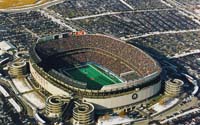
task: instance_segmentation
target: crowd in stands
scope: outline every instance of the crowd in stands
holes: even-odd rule
[[[121,60],[117,60],[119,59],[113,57],[110,55],[103,54],[103,52],[99,53],[101,52],[95,52],[95,50],[89,50],[91,51],[86,51],[81,53],[77,53],[69,56],[64,57],[68,60],[70,59],[68,58],[72,58],[79,62],[80,63],[89,62],[93,62],[103,66],[115,73],[119,75],[122,73],[126,72],[131,71],[131,68],[127,67],[126,65],[121,63]]]
[[[43,43],[37,45],[36,50],[40,57],[42,55],[44,56],[40,58],[43,58],[51,56],[57,53],[60,53],[69,50],[84,48],[91,48],[95,50],[96,51],[104,51],[110,55],[114,57],[116,56],[117,58],[126,63],[140,75],[145,76],[159,70],[159,68],[157,64],[154,60],[137,48],[118,40],[108,37],[106,37],[102,35],[82,35],[84,36],[71,37],[65,38],[67,39],[56,40],[52,42],[48,42],[44,44],[41,44]],[[116,66],[115,68],[119,68],[118,66],[122,64],[117,62],[116,60],[113,64],[117,65]],[[96,61],[100,61],[98,60],[96,59]],[[94,58],[96,57],[91,57]]]

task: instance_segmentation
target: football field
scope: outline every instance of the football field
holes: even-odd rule
[[[113,84],[121,83],[123,81],[119,78],[109,73],[101,68],[97,65],[93,64],[86,64],[86,65],[79,67],[71,69],[67,69],[65,70],[65,74],[74,79],[78,81],[85,82],[87,83],[87,88],[90,89],[99,89],[103,86]]]

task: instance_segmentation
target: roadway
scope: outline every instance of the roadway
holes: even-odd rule
[[[138,36],[131,37],[127,38],[121,38],[122,40],[127,41],[134,39],[143,38],[150,36],[158,35],[169,34],[177,34],[182,33],[195,32],[199,32],[200,30],[200,29],[191,29],[187,30],[180,30],[174,31],[176,30],[171,31],[157,32],[151,32]]]
[[[6,97],[6,99],[10,99],[11,97],[19,104],[22,109],[23,114],[27,114],[28,112],[26,105],[23,101],[21,101],[12,89],[6,81],[2,80],[0,80],[0,86],[1,84],[3,88],[4,86],[4,89],[8,92],[10,96],[8,97]]]
[[[32,108],[27,104],[26,100],[24,100],[22,96],[21,97],[20,93],[15,86],[11,80],[1,80],[1,83],[4,83],[4,85],[7,85],[8,89],[10,93],[8,93],[12,96],[10,97],[15,97],[17,100],[22,106],[24,110],[23,112],[26,112],[23,114],[26,114],[30,116],[33,116],[34,114]]]
[[[129,9],[134,10],[134,8],[125,1],[124,0],[120,0],[120,2],[129,8]]]
[[[156,9],[144,10],[140,10],[128,11],[124,11],[110,12],[106,12],[92,15],[88,15],[82,16],[71,18],[66,18],[66,20],[72,21],[86,19],[92,18],[105,16],[114,15],[122,14],[129,13],[136,13],[151,12],[155,12],[159,11],[157,12],[163,11],[176,10],[173,8],[168,8],[166,9]]]
[[[53,11],[51,11],[46,8],[39,10],[38,11],[46,17],[49,18],[54,22],[70,30],[71,31],[75,32],[77,30],[72,27],[72,26],[66,24],[68,23],[64,20],[66,19],[61,18],[63,17],[59,15]]]

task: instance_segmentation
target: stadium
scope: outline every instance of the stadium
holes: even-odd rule
[[[38,41],[30,50],[30,71],[33,78],[40,87],[50,94],[55,95],[64,95],[76,97],[81,100],[92,103],[97,111],[119,111],[123,110],[125,111],[133,109],[135,104],[154,96],[159,93],[161,86],[161,81],[160,77],[161,69],[158,63],[146,53],[134,46],[112,37],[99,34],[84,35],[62,35],[54,36],[54,38],[46,38]]]

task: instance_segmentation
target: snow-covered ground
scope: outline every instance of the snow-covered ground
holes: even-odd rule
[[[152,109],[156,111],[156,114],[160,113],[172,107],[176,104],[177,104],[179,100],[180,99],[176,98],[174,99],[173,99],[169,101],[167,102],[169,103],[161,104],[157,103],[151,107]]]
[[[117,116],[113,116],[108,119],[98,119],[98,121],[97,125],[112,125],[125,124],[129,124],[133,122],[134,120],[127,117],[128,116],[123,117]]]
[[[27,100],[33,105],[39,109],[41,109],[45,108],[45,100],[43,99],[42,98],[37,92],[33,92],[29,93],[23,94],[23,97]]]
[[[28,82],[26,79],[12,79],[13,82],[15,86],[22,95],[23,99],[24,98],[30,103],[31,107],[35,108],[42,109],[45,107],[45,100],[43,99],[42,98],[36,91],[33,91],[34,89]],[[27,93],[24,93],[25,92]]]
[[[14,79],[12,80],[15,86],[18,90],[20,93],[21,93],[33,90],[33,89],[30,85],[26,84],[26,82],[24,80]]]

